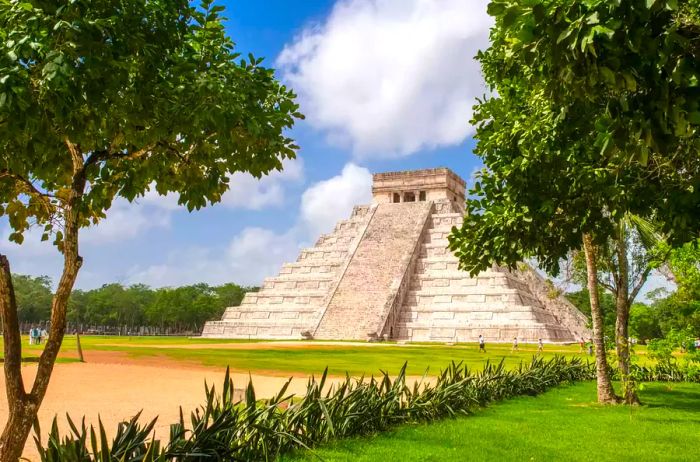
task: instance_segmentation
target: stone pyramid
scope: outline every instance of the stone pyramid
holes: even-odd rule
[[[448,168],[375,174],[373,178],[373,204],[355,207],[350,218],[337,224],[333,232],[320,237],[313,248],[304,249],[296,262],[283,265],[278,276],[266,279],[260,291],[246,294],[241,306],[227,308],[221,321],[207,322],[201,335],[212,338],[296,339],[304,338],[369,340],[376,339],[452,342],[474,341],[482,334],[487,341],[508,342],[517,336],[520,341],[573,342],[590,336],[586,317],[561,296],[553,295],[545,280],[535,271],[525,265],[517,272],[495,267],[474,277],[458,269],[458,260],[447,248],[447,238],[453,226],[460,226],[464,214],[465,182]]]

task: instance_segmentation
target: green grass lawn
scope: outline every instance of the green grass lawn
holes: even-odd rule
[[[320,374],[327,365],[331,374],[343,375],[347,372],[352,375],[372,375],[384,370],[395,374],[406,361],[409,375],[421,375],[426,372],[437,373],[452,361],[463,362],[472,368],[481,369],[486,360],[497,362],[503,360],[509,368],[529,360],[537,353],[537,345],[521,344],[519,352],[511,352],[511,344],[487,344],[487,354],[480,353],[476,344],[461,344],[450,346],[442,344],[424,345],[413,344],[399,345],[394,343],[358,345],[349,344],[325,345],[312,341],[303,343],[303,347],[292,347],[274,342],[262,346],[257,342],[234,340],[204,339],[177,337],[145,337],[81,336],[81,342],[86,357],[89,361],[91,351],[118,351],[136,359],[154,357],[166,357],[173,360],[215,367],[231,367],[234,371],[273,372],[280,374]],[[542,354],[546,359],[557,354],[572,357],[576,356],[593,360],[587,355],[579,353],[579,345],[546,345]],[[76,356],[75,336],[66,336],[62,350],[65,357]],[[29,346],[26,338],[23,345],[26,358],[39,356],[41,346]],[[238,349],[212,347],[207,345],[237,343]],[[637,352],[641,354],[642,362],[646,358],[644,348],[638,347]]]
[[[401,426],[394,430],[374,437],[345,440],[317,449],[314,453],[327,461],[502,461],[697,461],[700,456],[700,384],[647,384],[640,394],[645,406],[632,408],[594,405],[595,383],[588,382],[557,388],[537,397],[521,397],[493,405],[470,416],[448,419],[437,423]],[[286,457],[281,460],[322,460],[307,451]]]

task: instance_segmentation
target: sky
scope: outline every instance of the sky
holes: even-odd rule
[[[85,260],[75,286],[87,290],[112,282],[160,287],[197,283],[259,285],[265,277],[274,276],[283,262],[296,260],[300,248],[313,245],[320,233],[331,231],[337,221],[347,218],[354,205],[371,202],[371,173],[422,168],[449,167],[468,181],[481,164],[473,152],[473,128],[469,123],[473,103],[486,92],[475,54],[487,46],[491,21],[486,12],[486,0],[219,0],[226,8],[227,30],[240,52],[265,58],[265,64],[276,69],[276,76],[295,91],[306,119],[297,123],[290,133],[300,147],[296,160],[286,161],[283,170],[258,180],[240,172],[233,176],[230,190],[219,204],[189,214],[173,197],[150,194],[133,204],[117,200],[104,222],[83,232],[80,251]],[[9,230],[6,223],[0,229],[0,253],[8,254],[14,273],[51,276],[56,281],[61,269],[61,257],[53,246],[39,241],[40,232],[29,233],[21,247],[8,242]],[[665,283],[658,277],[649,285],[649,289]]]

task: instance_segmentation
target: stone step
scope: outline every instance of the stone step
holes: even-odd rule
[[[444,270],[459,271],[459,263],[456,257],[450,255],[446,256],[419,257],[416,263],[416,270],[418,273],[433,270]]]
[[[329,259],[322,261],[317,261],[310,259],[301,262],[285,263],[280,270],[280,275],[301,274],[324,274],[335,273],[339,268],[343,266],[344,261],[340,259]]]
[[[489,270],[479,273],[478,276],[471,278],[468,272],[460,270],[433,270],[429,271],[419,272],[413,275],[413,280],[445,279],[456,280],[468,278],[472,279],[481,278],[499,278],[510,281],[514,277],[510,276],[506,273],[495,272]]]
[[[239,317],[232,316],[225,319],[228,320],[243,322],[263,323],[271,320],[278,321],[281,323],[292,322],[298,320],[302,320],[311,321],[317,319],[318,309],[312,311],[295,310],[289,311],[273,311],[241,312]]]
[[[294,274],[283,274],[278,276],[265,278],[261,288],[266,289],[327,289],[337,276],[333,273],[323,273],[319,274],[307,273],[298,273]]]
[[[432,209],[432,202],[409,202],[397,204],[381,204],[377,206],[336,290],[314,334],[314,338],[329,338],[364,339],[369,332],[380,334],[392,303],[414,254],[417,242],[421,235]]]
[[[354,241],[357,237],[357,232],[353,232],[345,235],[334,235],[330,234],[326,235],[321,235],[315,244],[315,248],[330,248],[340,250],[347,249]]]
[[[359,218],[352,218],[348,220],[342,220],[337,223],[332,233],[337,233],[342,232],[348,230],[355,230],[366,222],[366,219],[363,217]]]
[[[486,304],[479,302],[463,302],[450,304],[439,303],[414,305],[404,305],[403,313],[421,313],[444,312],[448,311],[453,312],[476,312],[483,311],[506,312],[521,312],[523,311],[550,312],[540,306],[536,305],[523,304],[507,302],[499,302]]]
[[[269,304],[290,304],[313,305],[322,303],[328,294],[327,290],[282,290],[272,289],[269,291],[263,291],[252,294],[246,294],[240,306],[252,304],[258,304],[262,303]]]
[[[551,323],[556,322],[556,318],[550,313],[544,311],[529,309],[520,311],[510,310],[492,310],[487,307],[482,307],[481,310],[467,311],[454,310],[409,312],[404,310],[399,317],[399,322],[412,324],[453,323],[464,325],[472,325],[473,322],[480,321],[507,322],[519,322],[523,321],[541,323]]]
[[[258,304],[241,305],[236,307],[230,307],[225,310],[223,318],[238,319],[245,313],[249,313],[246,317],[251,317],[253,318],[257,316],[250,313],[277,313],[296,312],[310,314],[319,313],[322,309],[322,305],[304,304],[271,304],[262,303]]]
[[[372,205],[361,205],[357,206],[354,206],[351,215],[352,218],[364,218],[368,213],[372,207]]]
[[[450,229],[454,226],[460,227],[463,221],[463,216],[458,213],[450,213],[448,214],[434,214],[431,216],[432,224],[432,228],[441,228],[446,227]]]
[[[304,262],[308,260],[338,260],[346,258],[348,254],[348,249],[339,250],[320,247],[319,248],[313,247],[302,249],[298,258],[297,262]]]
[[[280,339],[302,339],[301,333],[308,330],[310,326],[303,324],[280,324],[271,326],[269,322],[254,325],[229,322],[214,321],[206,323],[202,335],[211,338],[257,338]]]

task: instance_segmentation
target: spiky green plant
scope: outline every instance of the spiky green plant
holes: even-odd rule
[[[487,363],[482,371],[473,373],[461,363],[453,363],[441,372],[433,381],[421,380],[409,387],[406,383],[406,363],[394,379],[384,372],[377,378],[351,378],[348,374],[341,383],[331,386],[327,385],[327,369],[318,380],[313,377],[309,379],[305,395],[299,399],[287,393],[288,381],[274,397],[267,400],[257,400],[252,383],[248,384],[243,400],[235,400],[233,383],[227,370],[221,393],[205,384],[205,403],[191,414],[187,424],[181,410],[179,421],[171,426],[169,443],[163,444],[151,434],[155,420],[144,426],[138,424],[139,415],[120,425],[111,443],[100,421],[97,433],[92,426],[88,429],[83,421],[78,428],[69,417],[70,433],[61,438],[55,418],[46,447],[42,445],[38,429],[36,439],[42,462],[68,461],[73,462],[141,461],[145,462],[222,460],[231,461],[272,460],[282,453],[301,448],[309,448],[330,440],[374,433],[404,422],[424,422],[461,414],[467,414],[491,402],[525,394],[535,395],[561,383],[593,379],[592,367],[578,359],[554,358],[548,361],[535,357],[530,363],[522,364],[515,370],[507,370],[503,363]]]

